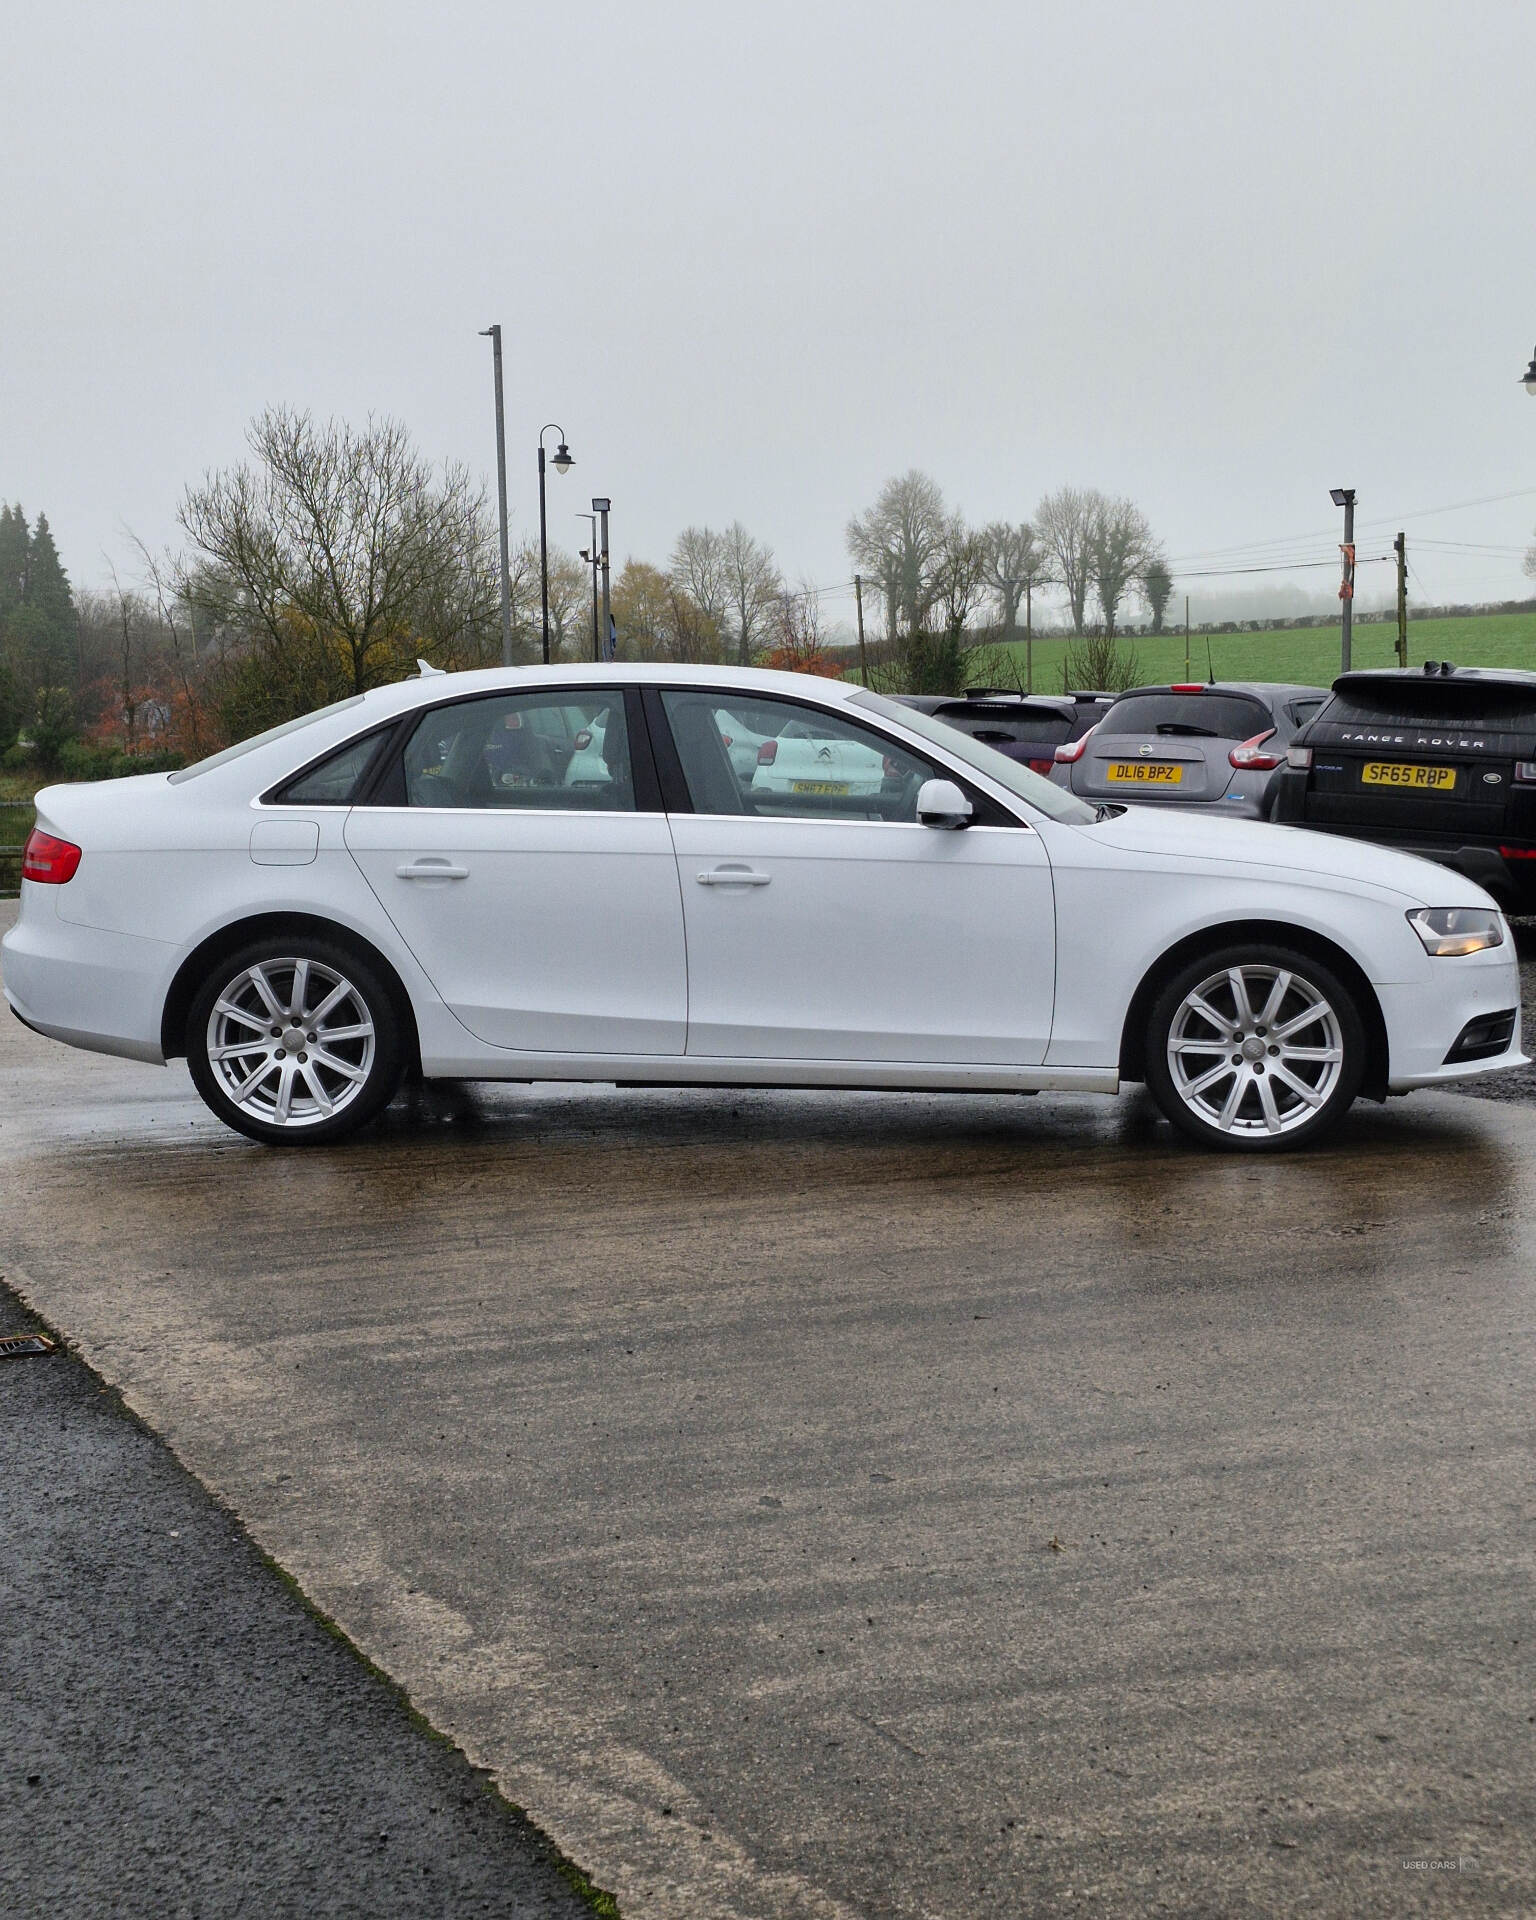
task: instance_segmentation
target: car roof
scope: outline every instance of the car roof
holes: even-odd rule
[[[1503,686],[1524,693],[1536,688],[1536,672],[1514,668],[1487,668],[1457,667],[1448,663],[1426,662],[1423,669],[1400,668],[1358,669],[1340,674],[1331,684],[1334,691],[1345,692],[1355,687],[1385,689],[1406,683],[1431,687],[1449,684],[1477,684],[1483,686]]]
[[[717,686],[724,692],[796,695],[834,705],[843,703],[864,690],[860,684],[821,676],[754,668],[658,663],[612,662],[577,662],[489,668],[418,675],[372,690],[364,696],[372,713],[380,716],[481,692],[536,690],[542,688],[581,690],[587,686],[670,685],[708,689]]]
[[[1116,696],[1117,701],[1139,696],[1165,694],[1181,691],[1244,696],[1270,703],[1295,697],[1326,697],[1328,688],[1297,683],[1247,682],[1224,681],[1201,683],[1160,683],[1128,689]]]

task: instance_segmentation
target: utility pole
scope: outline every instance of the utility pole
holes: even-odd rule
[[[1032,577],[1025,581],[1026,591],[1026,692],[1032,693],[1033,666],[1032,655]]]
[[[1408,661],[1407,626],[1407,571],[1405,533],[1399,530],[1394,543],[1397,565],[1397,654],[1399,666],[1406,668]]]
[[[1185,648],[1185,684],[1189,685],[1191,677],[1190,632],[1190,605],[1189,596],[1185,595],[1185,619],[1184,626]]]
[[[592,508],[599,518],[598,550],[601,575],[601,602],[602,614],[601,649],[606,650],[612,630],[610,594],[610,573],[609,514],[612,501],[605,497],[592,499]]]
[[[1352,660],[1352,611],[1356,566],[1354,539],[1354,513],[1357,492],[1352,488],[1331,488],[1332,503],[1344,509],[1344,541],[1341,548],[1343,575],[1339,592],[1341,604],[1341,672],[1350,672]]]
[[[856,573],[854,579],[856,602],[858,645],[861,679],[866,689],[870,686],[869,667],[867,656],[865,637],[861,576]]]
[[[502,641],[502,665],[507,668],[513,665],[508,529],[508,521],[501,327],[497,324],[481,331],[481,337],[491,337],[493,351],[500,543],[500,602]]]

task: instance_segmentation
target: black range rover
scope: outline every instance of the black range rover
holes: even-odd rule
[[[1281,822],[1377,841],[1437,860],[1475,880],[1512,912],[1536,912],[1536,674],[1512,669],[1474,669],[1430,662],[1421,670],[1354,671],[1335,679],[1331,699],[1292,741],[1274,800],[1272,817]]]

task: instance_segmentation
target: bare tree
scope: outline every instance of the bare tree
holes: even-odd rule
[[[1106,636],[1114,638],[1118,615],[1127,591],[1139,581],[1159,552],[1145,513],[1126,497],[1106,498],[1101,496],[1089,535],[1087,549],[1088,570],[1102,613]]]
[[[688,527],[679,534],[673,548],[669,568],[669,576],[723,632],[731,599],[725,537],[707,527]]]
[[[783,583],[771,548],[755,539],[739,521],[734,521],[721,536],[722,562],[727,584],[730,634],[737,662],[746,666],[769,636],[774,608]]]
[[[856,567],[872,575],[884,600],[887,637],[923,632],[937,599],[935,572],[949,534],[950,520],[941,490],[931,478],[915,469],[886,483],[873,506],[847,523],[847,547]]]
[[[1527,576],[1536,581],[1536,543],[1526,550],[1522,565],[1522,569]]]
[[[1067,486],[1043,497],[1033,518],[1037,536],[1052,558],[1054,580],[1066,590],[1074,635],[1083,634],[1087,597],[1092,581],[1091,545],[1104,498],[1098,491]]]
[[[587,566],[563,548],[551,547],[549,553],[549,603],[552,659],[560,657],[585,659],[591,656],[591,621],[590,576]]]
[[[1050,558],[1029,522],[1014,524],[993,522],[981,531],[985,581],[996,598],[1004,640],[1011,641],[1016,631],[1019,606],[1032,598],[1034,591],[1050,579]]]
[[[214,611],[244,625],[254,640],[278,656],[302,651],[312,665],[297,677],[305,696],[331,672],[346,690],[360,692],[403,671],[423,644],[423,613],[433,608],[438,618],[468,591],[473,600],[457,622],[486,620],[483,599],[490,528],[483,495],[462,466],[448,465],[439,473],[416,451],[404,426],[387,418],[358,429],[280,408],[258,416],[247,437],[255,462],[212,474],[185,495],[177,516],[204,567],[186,566],[183,577],[219,599]]]
[[[933,585],[935,609],[941,616],[943,630],[947,635],[958,636],[964,632],[972,613],[988,589],[988,549],[984,535],[967,527],[957,513],[948,522],[933,568]]]

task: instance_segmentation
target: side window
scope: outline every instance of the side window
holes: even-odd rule
[[[380,734],[376,731],[341,748],[269,796],[282,804],[346,805],[351,803],[359,781],[366,770],[378,746]]]
[[[772,698],[723,697],[696,691],[663,691],[662,699],[694,807],[700,813],[915,823],[917,790],[935,771],[928,761],[839,715]]]
[[[404,793],[408,805],[458,808],[633,811],[636,804],[623,694],[604,690],[574,701],[568,691],[497,695],[442,706],[425,714],[406,743],[403,758]]]

